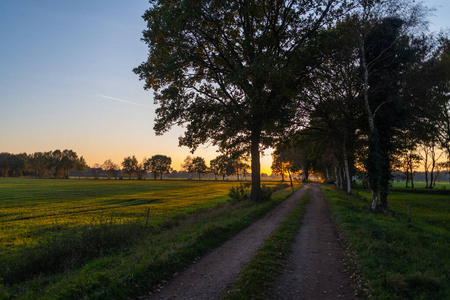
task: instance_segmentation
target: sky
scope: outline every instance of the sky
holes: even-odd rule
[[[16,153],[71,149],[86,159],[89,166],[110,159],[120,164],[126,156],[135,155],[139,161],[156,154],[163,154],[172,157],[172,167],[178,170],[185,157],[191,154],[186,147],[178,147],[178,137],[182,135],[184,129],[176,127],[162,136],[155,136],[153,129],[156,106],[153,102],[153,92],[143,90],[143,84],[132,70],[147,58],[148,46],[140,40],[146,25],[141,17],[149,5],[148,0],[89,0],[79,1],[57,0],[0,1],[0,152]],[[430,19],[430,31],[438,31],[442,28],[450,28],[450,4],[445,0],[428,0],[423,3],[436,9]],[[205,157],[207,162],[217,156],[216,148],[206,145],[201,147],[192,155]],[[271,157],[267,151],[261,162],[263,172],[270,174]]]

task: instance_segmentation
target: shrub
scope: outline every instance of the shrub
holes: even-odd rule
[[[269,201],[271,200],[273,192],[274,192],[273,188],[269,187],[265,185],[262,185],[261,190],[261,200],[262,202]]]
[[[233,203],[235,203],[243,201],[249,199],[250,195],[250,188],[251,184],[249,183],[244,183],[236,187],[232,187],[230,190],[229,195],[231,199],[229,200]],[[261,202],[271,201],[272,195],[275,189],[271,187],[262,184],[261,189]]]
[[[240,184],[239,186],[233,187],[230,190],[229,194],[231,202],[235,203],[240,202],[249,198],[249,192],[248,185],[246,184]]]

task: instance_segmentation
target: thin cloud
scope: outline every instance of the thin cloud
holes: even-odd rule
[[[108,96],[102,95],[100,95],[100,94],[96,96],[104,98],[117,101],[121,102],[135,105],[148,108],[149,107],[138,103],[126,100],[121,99]]]

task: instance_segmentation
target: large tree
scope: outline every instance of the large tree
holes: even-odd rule
[[[149,46],[149,58],[133,71],[145,82],[145,89],[155,89],[155,102],[159,104],[154,130],[161,135],[175,125],[186,125],[186,132],[180,139],[180,145],[188,146],[194,151],[200,144],[211,142],[222,150],[238,149],[251,154],[252,185],[251,200],[260,200],[260,152],[265,146],[273,145],[274,139],[284,134],[287,128],[292,128],[297,111],[296,92],[302,84],[305,77],[317,63],[316,51],[318,34],[326,23],[332,20],[342,7],[344,0],[281,1],[267,0],[234,1],[228,0],[154,0],[143,17],[147,22],[148,29],[144,31],[143,39]]]
[[[409,74],[414,73],[415,67],[424,63],[422,53],[424,42],[420,35],[423,16],[426,12],[425,8],[411,0],[358,0],[358,16],[359,44],[361,76],[363,89],[362,95],[366,121],[366,125],[363,129],[367,135],[368,145],[367,157],[365,165],[368,174],[370,187],[372,191],[372,209],[376,209],[379,204],[383,208],[387,208],[387,202],[392,159],[402,147],[399,138],[406,129],[411,126],[412,109],[418,105],[417,99],[411,96],[407,88]]]

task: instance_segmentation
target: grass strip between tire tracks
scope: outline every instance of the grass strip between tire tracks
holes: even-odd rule
[[[271,236],[266,241],[256,253],[252,260],[247,264],[241,272],[239,277],[235,280],[227,294],[223,296],[223,299],[269,299],[268,295],[269,291],[282,271],[282,268],[288,256],[292,251],[292,244],[301,225],[306,206],[309,200],[309,191],[301,199],[294,209]]]

